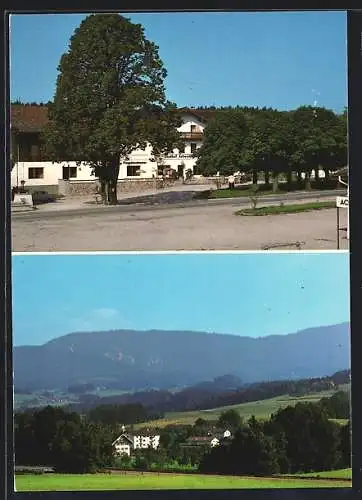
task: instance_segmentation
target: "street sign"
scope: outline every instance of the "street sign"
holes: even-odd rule
[[[348,208],[349,206],[349,198],[344,196],[337,196],[336,199],[336,207],[341,208]]]

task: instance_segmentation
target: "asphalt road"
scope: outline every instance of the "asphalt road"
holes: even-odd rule
[[[258,217],[234,215],[237,210],[244,207],[250,207],[250,200],[237,198],[230,200],[223,199],[210,201],[204,200],[190,202],[162,204],[124,205],[113,207],[96,207],[69,211],[65,210],[42,211],[14,214],[12,220],[12,250],[16,252],[56,252],[125,251],[236,250],[335,250],[337,246],[336,229],[336,209],[331,209],[290,214],[283,214]],[[284,203],[300,203],[322,199],[335,199],[336,191],[332,194],[299,193],[286,196],[269,196],[261,201],[260,205]],[[340,249],[348,249],[348,243],[343,229],[340,233]],[[340,210],[341,229],[347,226],[347,210]]]
[[[81,208],[67,208],[47,210],[47,207],[41,205],[38,210],[26,212],[12,212],[12,218],[16,220],[26,220],[69,219],[69,217],[98,217],[103,214],[132,213],[154,210],[168,211],[172,209],[183,209],[199,207],[202,208],[207,207],[211,209],[223,206],[229,206],[238,209],[250,207],[250,200],[248,196],[242,197],[199,200],[194,200],[195,192],[175,192],[162,193],[131,198],[120,201],[118,205],[114,206],[100,206],[91,204]],[[345,194],[345,190],[328,190],[319,192],[304,192],[269,195],[260,198],[257,206],[263,206],[282,202],[289,203],[319,199],[326,199]]]

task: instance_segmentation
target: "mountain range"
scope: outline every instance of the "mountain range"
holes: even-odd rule
[[[349,322],[336,325],[315,327],[284,335],[273,335],[257,338],[225,334],[188,331],[169,331],[153,330],[145,331],[123,330],[73,333],[56,338],[40,346],[14,346],[14,387],[33,391],[37,390],[66,389],[73,384],[87,384],[129,391],[134,391],[154,388],[165,389],[189,386],[229,374],[245,384],[261,381],[321,377],[348,368],[350,364]]]

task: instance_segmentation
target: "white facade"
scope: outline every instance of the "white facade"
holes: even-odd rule
[[[132,438],[123,434],[117,438],[113,443],[114,450],[115,454],[121,456],[121,455],[125,455],[129,456],[131,455],[132,445]]]
[[[130,456],[131,454],[131,446],[128,444],[117,444],[117,443],[113,446],[115,447],[115,451],[117,455],[125,455]]]
[[[146,449],[150,448],[157,449],[159,446],[160,437],[161,436],[158,435],[154,436],[133,436],[133,445],[134,449]]]
[[[121,162],[118,180],[126,179],[151,178],[161,175],[158,169],[171,168],[184,177],[187,170],[193,171],[196,160],[193,156],[194,151],[201,146],[204,129],[204,124],[194,116],[190,114],[186,114],[182,117],[183,123],[178,129],[182,134],[185,145],[185,151],[174,149],[172,153],[163,158],[159,165],[153,160],[152,148],[149,143],[145,150],[138,149],[132,152],[128,159]],[[57,186],[60,179],[69,179],[73,181],[94,181],[95,177],[90,166],[85,163],[77,166],[75,162],[63,162],[59,163],[45,162],[18,162],[13,168],[11,174],[11,187],[21,186],[21,181],[25,181],[25,186],[37,187],[48,186]]]
[[[155,449],[155,450],[159,448],[160,440],[160,436],[158,435],[151,436],[143,435],[136,435],[132,436],[124,434],[116,439],[113,444],[115,451],[116,455],[125,455],[130,456],[133,450],[142,449],[147,449],[151,448]]]

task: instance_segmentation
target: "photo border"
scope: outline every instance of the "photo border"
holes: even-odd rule
[[[323,500],[327,499],[336,500],[357,498],[362,492],[362,408],[359,403],[358,390],[358,382],[362,377],[362,364],[360,358],[362,340],[357,327],[362,327],[362,269],[359,256],[362,255],[362,234],[359,215],[362,211],[362,199],[360,195],[362,184],[362,168],[359,164],[362,157],[361,125],[362,121],[362,10],[348,10],[347,15],[348,85],[348,122],[349,144],[350,191],[353,202],[349,204],[351,235],[350,246],[351,331],[352,417],[352,488],[261,489],[189,490],[130,490],[46,492],[14,492],[13,407],[12,329],[11,318],[11,234],[10,169],[3,168],[1,172],[0,209],[5,229],[5,235],[0,249],[1,275],[4,285],[3,299],[0,306],[3,335],[0,335],[1,370],[0,385],[2,394],[0,439],[1,447],[0,458],[1,462],[0,485],[4,498],[22,499],[61,500],[76,496],[80,499],[111,499],[121,498],[125,500],[172,498],[176,500],[191,499],[204,499],[211,500],[244,498],[260,500],[273,497],[282,500]],[[4,92],[2,98],[4,122],[1,127],[2,134],[4,166],[10,164],[10,112],[9,99],[10,91],[9,68],[9,14],[24,13],[81,13],[117,11],[113,2],[106,0],[102,1],[102,9],[79,2],[76,8],[68,1],[62,2],[61,6],[44,9],[40,3],[31,8],[25,0],[13,0],[8,7],[3,8],[4,30],[5,35],[2,39],[5,66],[4,70],[5,78]],[[195,1],[191,7],[180,1],[180,7],[169,8],[170,2],[157,2],[157,7],[152,10],[148,7],[142,9],[140,3],[126,1],[122,3],[122,12],[153,12],[244,11],[265,11],[280,10],[293,11],[310,10],[329,11],[346,10],[345,6],[331,9],[316,6],[312,9],[301,2],[291,8],[285,5],[286,2],[274,1],[271,8],[269,2],[256,1],[238,2],[215,2],[212,8],[195,7]]]

